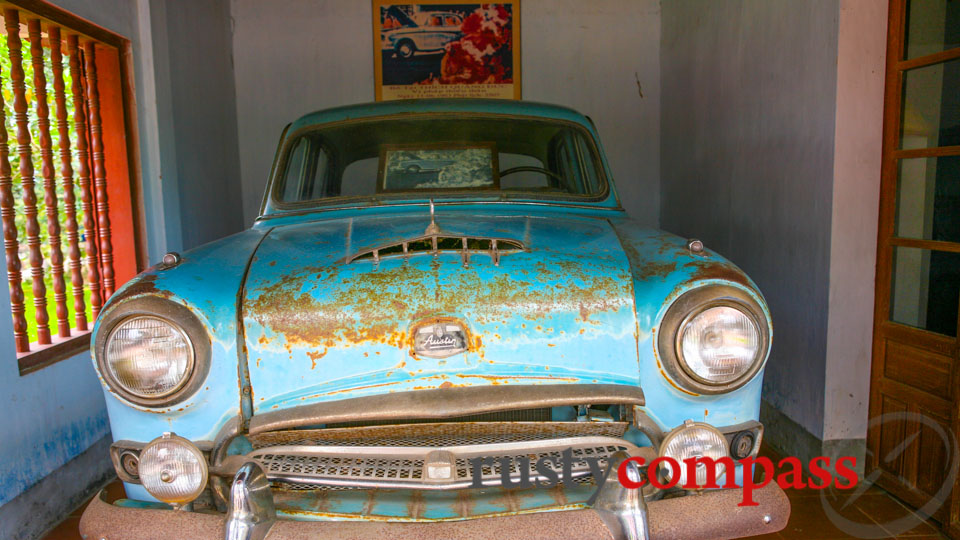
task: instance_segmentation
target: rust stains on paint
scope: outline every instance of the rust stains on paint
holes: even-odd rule
[[[457,492],[456,508],[454,509],[457,514],[465,518],[473,516],[476,503],[469,489],[464,489]]]
[[[443,263],[434,259],[427,265],[406,264],[354,273],[344,272],[342,267],[308,268],[282,277],[269,286],[253,291],[245,306],[245,314],[276,334],[283,336],[288,344],[331,347],[345,347],[361,343],[378,342],[401,348],[412,348],[412,337],[399,327],[413,321],[468,311],[471,321],[482,324],[514,317],[537,321],[563,313],[576,312],[584,322],[593,314],[621,309],[633,305],[632,288],[624,269],[613,261],[600,258],[588,267],[569,261],[560,261],[554,265],[538,264],[530,281],[506,272],[492,277],[482,275],[478,269],[458,267],[455,271],[441,271]],[[482,350],[482,340],[478,336],[470,342],[475,350]]]
[[[664,278],[676,270],[677,264],[676,262],[649,262],[639,266],[634,273],[639,280],[646,281],[655,278]]]
[[[692,269],[692,274],[689,281],[710,280],[720,280],[734,282],[752,289],[754,288],[744,273],[732,264],[715,260],[697,258],[685,264],[684,267]]]
[[[326,354],[328,349],[324,349],[323,351],[307,351],[306,354],[311,360],[312,364],[310,369],[316,369],[316,363],[319,359],[323,358]]]
[[[409,498],[406,506],[407,512],[406,511],[407,517],[415,520],[421,517],[426,507],[425,500],[421,491],[415,490],[410,490]]]
[[[118,301],[131,297],[147,295],[157,296],[168,299],[173,296],[171,292],[157,287],[156,282],[159,276],[156,274],[148,274],[139,278],[135,278],[135,281],[116,294],[111,298],[111,302],[115,305]]]

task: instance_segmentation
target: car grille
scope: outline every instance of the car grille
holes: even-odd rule
[[[628,425],[620,422],[480,422],[423,424],[267,432],[250,438],[255,450],[247,455],[261,464],[276,487],[287,490],[365,488],[462,489],[472,485],[472,457],[495,458],[481,467],[484,486],[501,485],[503,468],[509,467],[507,477],[518,483],[524,472],[522,458],[530,459],[526,474],[532,482],[539,477],[536,465],[539,458],[555,458],[546,465],[559,473],[562,469],[560,459],[564,450],[570,449],[573,458],[598,458],[604,467],[609,456],[618,451],[637,452],[635,445],[621,439]],[[424,477],[424,464],[429,459],[434,459],[441,451],[452,468],[450,478],[441,482]],[[575,462],[572,472],[575,479],[590,477],[589,463]]]

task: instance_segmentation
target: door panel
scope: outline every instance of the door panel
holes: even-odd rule
[[[950,358],[907,344],[895,341],[888,341],[884,361],[884,377],[904,384],[946,400],[952,400],[954,390],[950,376],[951,374],[952,362]]]
[[[958,391],[960,376],[957,335],[960,315],[960,45],[960,2],[945,0],[890,0],[883,147],[870,415],[883,420],[872,422],[868,437],[867,473],[876,472],[878,484],[915,507],[922,507],[952,487],[952,496],[936,509],[927,507],[949,535],[960,540],[960,486],[947,476],[957,451],[955,434],[958,430]]]
[[[878,458],[880,467],[898,476],[903,468],[903,453],[896,450],[905,439],[906,429],[906,422],[902,415],[907,411],[906,403],[885,395],[881,397],[882,403],[881,411],[884,416],[896,417],[891,421],[885,422],[880,425],[880,436]]]

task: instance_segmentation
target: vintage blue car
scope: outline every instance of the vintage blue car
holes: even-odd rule
[[[306,115],[285,128],[259,217],[251,229],[180,255],[173,253],[115,293],[98,319],[93,338],[94,363],[103,384],[113,434],[112,459],[129,497],[112,503],[98,498],[87,508],[80,526],[85,538],[205,538],[252,539],[388,537],[450,538],[729,538],[773,532],[785,526],[790,504],[775,482],[752,492],[756,506],[740,506],[744,467],[641,468],[657,458],[748,458],[757,454],[763,430],[759,420],[761,381],[773,331],[768,308],[753,281],[704,244],[640,226],[624,214],[593,122],[569,108],[524,102],[487,100],[423,100],[342,107]],[[383,164],[420,149],[453,160],[444,177],[412,189]],[[731,487],[703,490],[713,473]]]

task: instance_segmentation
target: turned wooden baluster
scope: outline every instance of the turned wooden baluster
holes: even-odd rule
[[[97,218],[101,270],[105,300],[114,292],[114,274],[106,174],[104,162],[100,109],[96,62],[95,43],[88,41],[83,46],[85,67],[87,100],[91,144]]]
[[[43,278],[43,259],[40,240],[40,226],[37,219],[37,201],[34,189],[34,171],[32,162],[31,143],[27,113],[27,104],[24,81],[25,75],[22,66],[21,40],[19,36],[19,12],[15,9],[5,9],[4,14],[11,69],[11,79],[14,97],[13,108],[17,134],[19,161],[19,170],[23,195],[24,213],[26,220],[26,239],[30,254],[29,258],[31,269],[32,290],[34,297],[35,317],[38,344],[51,344],[46,301],[46,289]]]
[[[51,47],[51,63],[59,140],[59,155],[61,163],[60,175],[63,181],[66,236],[74,309],[75,314],[74,321],[77,330],[84,331],[88,330],[87,323],[81,266],[78,227],[76,212],[72,164],[71,163],[71,148],[62,61],[62,44],[60,28],[56,26],[49,26],[48,35]]]
[[[83,75],[77,34],[68,35],[69,64],[72,83],[71,89],[74,103],[74,123],[77,136],[76,147],[78,161],[77,178],[81,193],[81,205],[85,238],[87,281],[91,296],[90,300],[93,319],[98,316],[102,303],[96,239],[97,235],[93,204],[93,197],[91,189],[84,94],[83,89]]]
[[[61,248],[58,200],[53,162],[52,141],[50,133],[49,111],[43,53],[41,21],[37,19],[30,19],[27,23],[33,74],[34,96],[41,163],[41,175],[43,181],[51,271],[56,309],[58,335],[63,338],[70,337],[69,313],[66,302],[66,287],[63,274],[63,256]]]
[[[29,352],[29,340],[27,332],[27,322],[25,317],[24,296],[21,281],[21,264],[19,256],[18,234],[15,219],[15,200],[12,190],[12,173],[9,158],[8,136],[6,131],[3,95],[0,92],[0,215],[2,221],[10,297],[16,352],[20,353]]]

